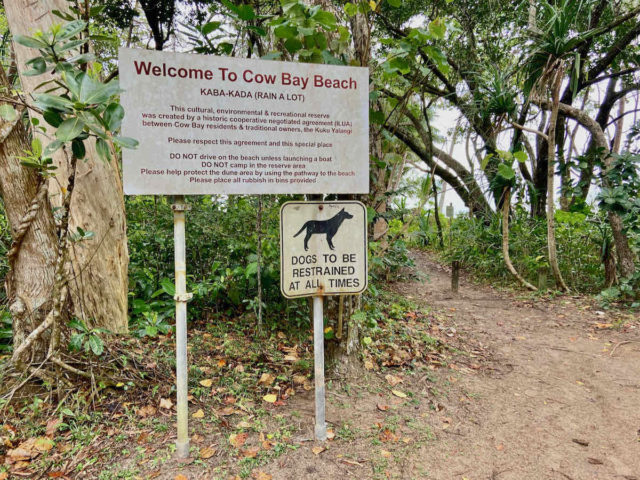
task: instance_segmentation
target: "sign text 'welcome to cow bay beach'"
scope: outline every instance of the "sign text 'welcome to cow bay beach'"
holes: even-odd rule
[[[305,64],[129,49],[121,49],[119,63],[123,105],[127,113],[122,130],[140,142],[138,149],[123,151],[124,190],[128,194],[197,194],[214,193],[237,194],[288,193],[368,193],[368,72],[366,68]]]

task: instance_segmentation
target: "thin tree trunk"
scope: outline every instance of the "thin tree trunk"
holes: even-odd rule
[[[547,167],[547,237],[549,261],[555,279],[558,287],[563,291],[568,291],[568,288],[563,278],[559,268],[557,256],[555,233],[555,221],[554,217],[555,213],[554,197],[555,157],[555,138],[556,126],[558,115],[558,108],[560,88],[562,80],[563,69],[559,68],[555,74],[552,91],[552,97],[553,103],[549,126],[548,139],[547,146],[548,150]]]
[[[86,160],[78,164],[76,192],[71,205],[71,232],[80,227],[95,234],[93,240],[74,245],[68,268],[71,280],[70,287],[75,314],[83,318],[91,326],[99,326],[121,334],[128,331],[127,306],[128,280],[127,276],[128,256],[124,199],[118,163],[115,158],[106,163],[98,158],[93,140],[86,140],[85,144],[87,152]],[[67,12],[69,3],[64,0],[13,0],[5,3],[5,11],[12,34],[29,35],[38,29],[44,31],[61,21],[50,12],[56,9]],[[37,51],[14,43],[15,53],[23,91],[29,96],[45,80],[45,76],[24,76],[25,62],[37,55]],[[57,168],[57,179],[49,183],[50,198],[56,206],[61,206],[63,199],[61,187],[66,189],[69,173],[69,166],[63,153],[58,150],[53,159]],[[40,132],[35,133],[46,146],[51,140]],[[41,117],[30,112],[31,116],[39,119],[41,125],[47,125]]]
[[[626,100],[624,96],[619,100],[618,119],[615,125],[615,132],[611,150],[614,153],[619,153],[624,132],[624,120],[625,106]]]
[[[593,118],[585,112],[569,105],[559,103],[557,106],[562,113],[573,118],[586,128],[591,134],[596,147],[604,152],[605,157],[603,161],[605,167],[602,173],[602,182],[605,187],[611,186],[607,176],[609,169],[612,168],[612,158],[608,149],[609,147],[602,128]],[[609,211],[607,214],[612,231],[620,272],[622,277],[628,277],[634,274],[635,270],[635,259],[634,254],[629,245],[629,240],[624,231],[622,220],[617,213]],[[549,109],[553,107],[550,104],[543,100],[538,101],[542,107]]]
[[[436,169],[432,169],[432,173],[431,173],[433,185],[432,184],[434,199],[434,212],[440,246],[444,250],[444,244],[442,227],[440,219],[440,211],[438,205],[438,195],[437,188],[434,174]],[[449,227],[451,229],[451,223]]]
[[[51,292],[53,288],[57,248],[56,228],[46,186],[36,172],[21,165],[17,157],[25,155],[25,151],[30,148],[27,131],[20,117],[14,122],[0,122],[0,192],[11,229],[13,242],[8,257],[10,270],[6,280],[6,290],[13,322],[13,336],[14,348],[22,343],[28,334],[41,323],[51,307]],[[0,66],[0,83],[4,86],[9,86],[7,78]],[[44,355],[45,349],[45,342],[37,350]]]
[[[502,213],[502,250],[505,263],[510,273],[515,276],[518,281],[526,288],[533,291],[537,291],[538,289],[521,276],[514,267],[510,258],[509,249],[509,216],[511,196],[511,190],[509,187],[505,187],[504,193]]]

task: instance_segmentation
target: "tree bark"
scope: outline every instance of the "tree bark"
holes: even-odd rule
[[[43,321],[51,306],[51,292],[53,288],[57,253],[56,228],[46,189],[37,173],[21,165],[18,156],[23,156],[30,147],[27,131],[20,117],[14,122],[0,122],[0,192],[11,229],[13,242],[9,257],[10,270],[6,280],[6,290],[13,322],[13,336],[14,348],[23,342],[27,335]],[[8,81],[0,66],[0,81],[3,86],[8,86]],[[46,341],[36,350],[44,354]]]
[[[555,221],[554,188],[555,164],[554,160],[555,154],[555,139],[556,125],[558,114],[559,92],[563,75],[563,68],[555,73],[552,95],[553,101],[549,125],[549,129],[547,146],[548,150],[547,183],[547,238],[549,262],[558,287],[563,291],[567,291],[568,287],[565,282],[560,271],[558,263],[556,246],[555,231]]]
[[[509,187],[505,187],[502,212],[502,245],[503,257],[508,270],[524,287],[532,291],[537,291],[538,289],[527,281],[516,270],[511,261],[509,251],[509,215],[511,199],[511,191]]]
[[[68,267],[74,313],[85,320],[88,325],[105,328],[118,333],[128,332],[127,305],[128,280],[127,276],[128,256],[123,190],[117,161],[114,157],[108,164],[98,158],[93,140],[86,140],[85,145],[87,152],[86,159],[78,164],[76,192],[71,207],[71,230],[75,231],[77,227],[94,232],[94,239],[74,245]],[[43,0],[36,2],[29,0],[13,0],[5,3],[6,15],[12,35],[30,35],[37,29],[44,30],[61,21],[50,12],[55,9],[66,11],[69,4],[63,0]],[[48,78],[49,74],[32,77],[23,75],[26,61],[36,56],[36,51],[14,43],[15,53],[23,91],[28,95],[34,92],[37,86]],[[56,180],[49,183],[49,193],[53,204],[60,207],[63,198],[61,187],[65,188],[69,174],[67,161],[64,154],[59,151],[53,158],[54,164],[58,167]],[[45,146],[51,141],[41,133],[36,132]],[[41,125],[47,125],[40,116],[30,111],[31,116],[39,119]]]

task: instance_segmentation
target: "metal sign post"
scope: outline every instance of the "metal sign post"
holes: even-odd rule
[[[366,208],[362,203],[354,201],[312,202],[294,202],[286,202],[281,208],[281,291],[286,298],[313,297],[314,378],[315,388],[315,417],[314,436],[317,441],[327,440],[325,382],[324,333],[323,302],[326,295],[360,294],[367,289],[367,221]]]
[[[189,454],[188,415],[188,381],[187,358],[187,303],[193,295],[186,292],[186,256],[185,233],[185,212],[190,210],[190,206],[186,204],[184,196],[176,196],[171,207],[174,213],[174,244],[175,266],[175,294],[174,298],[176,303],[176,367],[177,389],[177,434],[176,451],[178,458],[187,458]]]
[[[327,430],[325,416],[325,396],[324,343],[323,296],[313,296],[313,303],[314,342],[314,372],[315,394],[315,427],[314,431],[316,440],[324,442],[327,438]]]

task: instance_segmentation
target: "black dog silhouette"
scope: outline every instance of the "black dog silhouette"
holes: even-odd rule
[[[326,234],[327,242],[331,250],[335,250],[332,240],[344,220],[353,218],[354,217],[343,209],[333,217],[327,220],[313,220],[307,221],[297,233],[292,237],[296,237],[306,229],[306,235],[304,239],[304,248],[306,252],[308,249],[308,242],[313,234]]]

